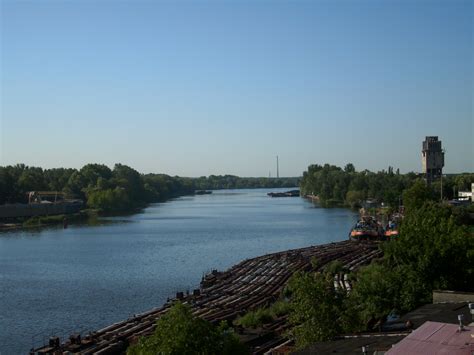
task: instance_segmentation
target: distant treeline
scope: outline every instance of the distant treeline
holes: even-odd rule
[[[44,169],[37,167],[30,167],[23,164],[12,166],[0,167],[0,204],[11,203],[27,203],[27,191],[60,191],[65,193],[70,197],[81,199],[86,202],[87,207],[107,212],[120,211],[129,211],[152,202],[157,202],[184,195],[192,194],[195,190],[237,188],[278,187],[295,187],[298,183],[297,178],[291,179],[241,178],[229,175],[194,178],[173,177],[163,174],[141,174],[132,168],[121,164],[116,164],[113,169],[101,164],[88,164],[78,170],[62,168]]]
[[[282,187],[287,188],[295,187],[299,185],[299,178],[294,177],[284,178],[268,178],[262,177],[256,178],[252,177],[248,178],[229,175],[219,176],[211,175],[208,177],[202,177],[194,179],[193,180],[196,190],[206,190],[229,189],[252,188],[278,188]]]
[[[27,203],[27,191],[60,191],[65,193],[70,197],[81,199],[87,203],[87,207],[107,211],[128,211],[143,206],[147,203],[161,201],[181,195],[193,193],[194,189],[191,179],[187,179],[160,174],[148,174],[144,175],[125,165],[117,164],[111,169],[105,165],[97,164],[87,164],[79,170],[62,168],[44,169],[37,167],[28,167],[23,164],[19,164],[14,166],[0,167],[0,204],[9,203]]]
[[[321,165],[310,165],[304,173],[301,182],[301,190],[303,194],[318,195],[322,204],[341,204],[354,207],[369,198],[373,198],[390,206],[397,206],[401,200],[403,191],[412,186],[414,182],[423,176],[412,172],[405,174],[400,174],[398,168],[395,172],[391,166],[387,171],[383,170],[376,173],[367,170],[356,172],[354,165],[349,163],[343,168],[329,164]],[[457,196],[457,191],[470,190],[474,177],[473,172],[455,175],[450,175],[443,178],[442,186],[444,199],[451,199]],[[441,181],[436,181],[430,187],[433,197],[441,197]]]

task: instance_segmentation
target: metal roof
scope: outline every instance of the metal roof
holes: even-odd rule
[[[458,325],[445,323],[434,322],[428,321],[405,338],[393,346],[386,354],[388,355],[433,354],[467,355],[471,355],[474,351],[474,327],[465,327],[461,332]]]
[[[328,354],[332,353],[343,354],[362,354],[361,347],[365,345],[369,349],[368,353],[371,354],[375,351],[385,351],[391,348],[393,344],[401,344],[404,338],[408,338],[408,330],[406,334],[385,332],[379,333],[365,333],[350,336],[340,337],[331,341],[321,342],[317,342],[309,346],[305,349],[294,352],[294,354]],[[459,302],[457,303],[448,303],[428,304],[408,313],[394,323],[404,323],[409,320],[415,329],[421,327],[425,324],[430,323],[443,324],[447,323],[455,329],[458,330],[457,317],[460,313],[464,315],[465,324],[470,323],[471,315],[466,302]],[[416,352],[408,352],[405,350],[394,354],[424,354],[428,353],[417,348]],[[431,354],[450,354],[453,352],[447,352],[427,352]],[[469,352],[455,353],[473,355]],[[473,327],[465,327],[470,329]],[[410,334],[413,335],[416,331]]]

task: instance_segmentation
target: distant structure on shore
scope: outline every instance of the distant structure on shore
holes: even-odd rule
[[[0,205],[0,219],[40,216],[73,214],[79,212],[83,205],[83,201],[76,199],[68,199],[63,192],[53,191],[31,191],[27,193],[28,199],[28,204],[20,203]]]
[[[444,166],[444,151],[442,148],[442,142],[438,140],[438,136],[426,136],[425,141],[422,142],[422,171],[428,183],[430,183],[434,181],[442,176],[442,169]]]
[[[276,158],[276,162],[277,174],[277,178],[279,178],[279,158],[277,154]]]

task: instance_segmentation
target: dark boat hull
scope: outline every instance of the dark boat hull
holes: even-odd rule
[[[352,230],[350,234],[350,238],[353,240],[377,240],[381,238],[381,234],[376,231],[370,230]]]

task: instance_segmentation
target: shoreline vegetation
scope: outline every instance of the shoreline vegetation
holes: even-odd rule
[[[46,169],[18,164],[14,166],[0,167],[0,204],[27,203],[28,199],[27,195],[28,191],[58,191],[64,193],[67,197],[83,200],[84,208],[79,214],[63,215],[39,216],[28,218],[17,218],[1,221],[0,226],[1,230],[34,227],[78,221],[82,221],[91,217],[118,215],[125,213],[134,213],[146,207],[151,203],[164,202],[177,197],[194,194],[200,191],[228,189],[293,187],[298,185],[299,178],[243,178],[231,175],[215,176],[194,178],[171,176],[164,174],[142,174],[130,167],[117,163],[112,170],[104,164],[88,164],[79,169],[60,168]]]
[[[98,219],[99,215],[97,210],[86,209],[75,213],[69,214],[47,215],[28,217],[22,217],[14,219],[5,223],[0,223],[0,231],[4,231],[24,229],[35,229],[61,225],[65,228],[71,224],[79,224],[86,223],[90,225],[98,224]]]
[[[162,174],[142,174],[130,167],[117,163],[112,170],[104,164],[88,164],[79,169],[56,168],[46,169],[18,164],[14,166],[0,167],[0,204],[11,203],[27,203],[27,191],[39,191],[50,190],[63,192],[69,197],[81,199],[84,203],[84,208],[79,214],[43,216],[5,220],[0,225],[0,230],[7,230],[81,222],[99,216],[113,216],[125,213],[136,213],[152,203],[164,202],[177,197],[194,194],[198,191],[250,188],[275,188],[300,186],[301,194],[325,208],[336,207],[346,207],[354,209],[362,206],[364,201],[371,199],[383,203],[389,213],[404,202],[403,191],[418,183],[418,189],[422,199],[437,200],[442,188],[444,198],[451,199],[455,197],[456,191],[468,190],[474,179],[474,173],[455,174],[445,177],[442,186],[440,180],[425,188],[420,183],[420,176],[415,173],[400,174],[399,170],[391,167],[375,173],[367,170],[357,172],[353,164],[349,163],[343,168],[329,164],[321,165],[316,164],[310,165],[301,178],[249,178],[226,175],[192,178],[173,176]]]
[[[385,206],[395,208],[405,203],[404,198],[404,191],[417,184],[414,194],[419,194],[420,199],[438,201],[442,195],[444,200],[450,200],[456,197],[456,193],[460,191],[467,191],[471,189],[471,184],[474,180],[474,173],[449,174],[444,177],[442,182],[438,180],[429,185],[425,185],[422,175],[411,172],[402,175],[398,169],[389,166],[387,170],[372,172],[368,170],[356,171],[354,165],[350,163],[343,168],[328,164],[320,165],[316,164],[310,165],[304,173],[300,183],[301,195],[316,201],[323,207],[349,207],[354,208],[362,206],[363,202],[369,199],[381,203]]]
[[[288,283],[290,304],[289,311],[289,319],[292,329],[290,336],[295,342],[297,348],[302,349],[313,343],[333,339],[336,335],[378,331],[388,320],[392,316],[397,317],[407,313],[424,304],[431,303],[433,290],[449,290],[473,292],[474,286],[471,282],[474,276],[474,235],[468,226],[474,221],[459,213],[459,207],[454,207],[444,203],[420,199],[410,199],[421,189],[418,182],[403,192],[405,200],[411,202],[406,206],[405,217],[401,224],[400,237],[392,241],[382,242],[379,246],[383,253],[383,258],[373,260],[370,264],[354,272],[343,270],[351,281],[352,289],[349,293],[333,289],[334,276],[341,273],[340,266],[333,265],[322,272],[307,272],[295,274]]]

